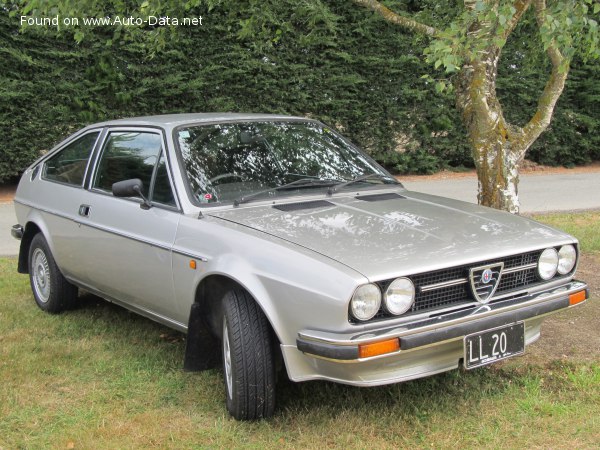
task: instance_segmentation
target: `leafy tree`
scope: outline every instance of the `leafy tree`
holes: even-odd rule
[[[529,148],[549,125],[557,102],[564,88],[571,63],[578,49],[585,58],[598,58],[600,54],[600,35],[597,21],[591,17],[600,13],[600,3],[592,0],[465,0],[454,8],[435,8],[417,11],[412,18],[396,13],[377,0],[353,0],[357,4],[373,10],[385,19],[409,31],[431,37],[432,41],[426,50],[428,60],[437,68],[444,68],[447,74],[453,74],[452,84],[456,93],[456,103],[468,132],[468,136],[479,179],[478,199],[481,204],[518,213],[519,205],[517,191],[519,166]],[[529,120],[522,126],[507,121],[496,92],[499,59],[509,37],[521,21],[527,20],[526,14],[531,7],[538,29],[539,49],[545,51],[551,63],[548,79]],[[428,23],[442,23],[441,18],[447,25],[440,29]],[[440,80],[438,87],[442,90],[447,86]]]

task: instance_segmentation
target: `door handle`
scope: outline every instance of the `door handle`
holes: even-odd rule
[[[80,216],[87,217],[89,217],[91,206],[90,205],[82,204],[81,206],[80,204],[79,210],[78,212]]]

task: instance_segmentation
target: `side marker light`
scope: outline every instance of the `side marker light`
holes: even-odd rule
[[[569,303],[571,306],[582,302],[586,300],[587,298],[585,289],[581,291],[569,295]]]

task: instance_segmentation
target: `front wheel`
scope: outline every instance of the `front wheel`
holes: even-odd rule
[[[275,405],[275,371],[273,341],[269,324],[258,304],[243,290],[232,290],[227,293],[223,299],[222,346],[227,409],[232,416],[239,420],[253,420],[270,417],[273,413]]]
[[[38,233],[33,238],[30,245],[28,258],[30,283],[34,296],[36,302],[40,309],[53,314],[59,313],[69,308],[75,303],[77,296],[77,288],[66,280],[60,271],[53,258],[46,240],[42,234]]]

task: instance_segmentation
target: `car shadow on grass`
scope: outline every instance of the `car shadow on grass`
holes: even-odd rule
[[[277,410],[273,420],[294,420],[303,415],[313,413],[323,417],[335,416],[339,411],[351,411],[368,414],[377,411],[382,414],[400,414],[415,420],[426,419],[432,413],[451,413],[458,408],[475,408],[484,400],[496,396],[502,396],[511,384],[519,383],[519,374],[513,370],[505,370],[501,367],[491,366],[469,371],[460,369],[421,379],[384,386],[363,388],[322,381],[296,383],[289,380],[283,367],[277,374]],[[81,337],[91,334],[101,334],[105,345],[117,345],[127,353],[154,352],[157,360],[164,360],[157,364],[157,371],[161,367],[169,367],[173,370],[183,370],[183,358],[185,351],[185,335],[136,314],[87,292],[82,292],[76,307],[65,315],[71,316]],[[225,394],[221,385],[222,371],[219,361],[219,366],[204,373],[212,379],[213,389],[218,390],[209,397],[220,397]],[[72,327],[65,325],[65,331],[74,337]]]
[[[278,409],[284,414],[294,414],[314,410],[324,410],[333,413],[343,410],[354,410],[358,412],[378,411],[383,415],[387,409],[395,414],[402,413],[418,418],[425,418],[434,410],[438,413],[454,413],[460,405],[474,407],[487,398],[503,395],[510,385],[518,381],[512,372],[486,367],[467,372],[461,369],[406,382],[374,387],[357,387],[322,381],[295,383],[286,379],[280,382],[277,389]]]

